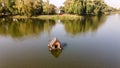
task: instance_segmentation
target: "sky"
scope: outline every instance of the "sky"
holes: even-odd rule
[[[120,0],[105,0],[106,3],[110,6],[118,9],[119,7],[120,9]]]
[[[105,1],[108,5],[113,7],[116,8],[120,8],[120,0],[105,0]],[[63,6],[63,4],[65,0],[49,0],[50,2],[51,3],[58,7]]]
[[[63,3],[66,1],[64,0],[50,0],[48,1],[58,7],[63,6]]]

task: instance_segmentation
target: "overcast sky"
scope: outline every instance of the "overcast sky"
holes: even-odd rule
[[[65,0],[49,0],[50,2],[51,3],[58,7],[63,6],[63,4]]]
[[[106,3],[111,6],[116,8],[120,8],[120,0],[105,0]]]
[[[116,8],[120,8],[120,0],[105,0],[106,3],[111,6]],[[50,2],[51,3],[58,7],[62,6],[65,0],[49,0]]]

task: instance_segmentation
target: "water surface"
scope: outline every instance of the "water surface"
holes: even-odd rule
[[[116,14],[113,15],[105,16],[96,17],[98,16],[80,18],[80,20],[48,20],[30,19],[4,19],[0,19],[0,68],[120,68],[120,19],[120,15]],[[60,41],[65,43],[67,44],[62,51],[49,51],[47,45],[49,42],[53,37],[57,37]]]

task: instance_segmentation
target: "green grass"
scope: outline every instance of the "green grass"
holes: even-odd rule
[[[25,16],[15,15],[17,16],[12,16],[12,18],[31,18],[42,19],[46,20],[50,19],[55,20],[59,19],[62,20],[68,20],[81,19],[82,16],[74,15],[66,14],[62,14],[64,15],[42,15],[29,17]]]

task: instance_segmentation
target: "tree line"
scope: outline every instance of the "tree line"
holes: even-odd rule
[[[56,6],[52,4],[49,3],[49,0],[44,1],[40,0],[1,0],[0,3],[0,15],[20,15],[31,16],[35,15],[48,14],[55,14],[55,10]]]
[[[98,15],[103,14],[107,12],[111,12],[116,10],[116,9],[109,6],[103,1],[105,0],[66,0],[64,4],[66,5],[63,7],[62,7],[65,11],[66,13],[73,14],[84,15],[88,14],[86,15]]]
[[[43,0],[45,1],[41,0],[0,0],[0,15],[20,15],[24,16],[23,15],[27,16],[31,17],[29,16],[42,15],[42,14],[45,15],[56,14],[57,8],[55,5],[49,3],[49,0]],[[62,10],[66,13],[71,14],[86,15],[86,14],[97,15],[102,14],[106,12],[110,12],[116,9],[112,8],[105,4],[104,0],[67,0],[64,2],[64,6],[60,6],[62,7],[58,8]]]

